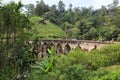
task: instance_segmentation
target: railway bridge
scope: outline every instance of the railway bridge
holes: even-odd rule
[[[57,54],[61,53],[66,55],[69,51],[76,48],[77,47],[81,48],[83,51],[90,51],[95,49],[99,49],[104,46],[106,45],[113,44],[113,42],[107,41],[102,42],[104,41],[98,41],[84,40],[41,40],[40,42],[40,46],[39,44],[36,49],[39,54],[40,58],[42,54],[43,58],[44,57],[46,56],[48,49],[49,49],[53,46],[55,50],[56,55]]]

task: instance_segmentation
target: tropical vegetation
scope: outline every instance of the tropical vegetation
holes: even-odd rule
[[[5,4],[0,0],[0,80],[120,80],[120,45],[118,44],[112,44],[108,46],[106,46],[99,50],[92,50],[94,51],[86,52],[82,51],[79,47],[74,50],[72,50],[66,55],[56,55],[54,47],[49,50],[48,49],[49,57],[43,58],[38,59],[38,54],[36,50],[35,51],[36,46],[40,45],[39,41],[45,39],[67,39],[90,40],[104,40],[109,41],[111,40],[120,41],[120,14],[119,16],[120,10],[119,1],[117,0],[113,0],[113,3],[112,3],[107,6],[102,5],[100,9],[95,9],[92,7],[87,8],[85,7],[75,7],[73,8],[72,4],[70,4],[68,9],[65,8],[65,6],[64,2],[60,0],[58,3],[58,5],[54,5],[50,6],[46,4],[45,4],[43,0],[39,1],[37,1],[36,5],[33,4],[23,5],[20,0],[17,4],[13,1],[9,2],[10,3]],[[25,12],[23,11],[22,7],[25,7],[27,11]],[[30,44],[30,42],[31,41],[34,43]]]

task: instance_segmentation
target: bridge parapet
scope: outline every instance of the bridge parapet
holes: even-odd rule
[[[64,43],[83,43],[81,42],[88,43],[92,43],[105,44],[111,44],[112,42],[110,41],[103,41],[105,42],[101,41],[97,41],[87,40],[40,40],[43,42],[50,42],[59,43],[57,42]],[[118,42],[114,42],[115,43],[120,43]]]

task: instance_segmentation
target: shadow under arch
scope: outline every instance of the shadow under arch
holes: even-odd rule
[[[56,47],[56,53],[63,53],[63,51],[62,47],[60,43],[58,43]]]
[[[53,47],[54,49],[54,54],[55,52],[55,47],[54,43],[50,43],[48,44],[47,53],[47,57],[50,57],[51,56],[48,50],[49,49],[50,51]]]
[[[69,44],[67,44],[66,46],[65,44],[64,53],[65,54],[66,54],[70,52],[71,48]]]
[[[55,47],[54,43],[50,43],[49,45],[49,49],[51,49],[52,47],[56,48]]]

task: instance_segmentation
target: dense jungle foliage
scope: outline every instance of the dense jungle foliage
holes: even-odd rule
[[[12,1],[7,4],[3,4],[3,1],[0,0],[0,80],[120,80],[120,45],[118,44],[107,46],[100,50],[96,50],[89,52],[83,52],[81,49],[77,48],[76,49],[69,52],[66,56],[61,54],[61,55],[56,54],[53,47],[50,51],[49,49],[48,51],[51,57],[47,58],[38,59],[36,55],[39,54],[34,51],[34,46],[32,46],[28,44],[28,40],[33,40],[33,45],[38,45],[39,43],[38,41],[42,39],[70,39],[93,40],[111,40],[113,39],[117,41],[120,41],[120,23],[119,25],[120,19],[120,7],[118,4],[118,0],[113,0],[113,3],[112,3],[107,6],[103,6],[99,9],[94,10],[92,6],[88,8],[84,7],[81,8],[77,7],[73,8],[71,3],[68,9],[65,8],[65,3],[64,5],[63,1],[59,1],[58,5],[49,6],[42,1],[37,1],[36,5],[33,4],[23,5],[20,0],[17,4],[13,1]],[[25,7],[27,11],[25,12],[23,11],[22,7]]]
[[[92,40],[111,40],[113,39],[119,41],[120,39],[120,23],[119,25],[120,19],[120,10],[119,1],[117,0],[113,0],[113,3],[112,3],[107,6],[102,5],[100,9],[94,9],[91,5],[89,8],[85,7],[73,7],[71,3],[69,6],[70,7],[66,9],[66,6],[63,1],[60,0],[57,5],[47,6],[49,5],[45,4],[43,0],[39,1],[37,1],[36,5],[32,4],[25,5],[27,10],[26,12],[28,17],[33,17],[31,16],[35,15],[45,18],[42,20],[48,20],[53,23],[57,25],[61,28],[66,32],[68,40],[69,39],[78,39],[85,40],[83,39]]]
[[[74,50],[71,51],[67,56],[63,55],[56,56],[52,55],[50,59],[46,59],[42,60],[41,59],[36,62],[37,63],[33,65],[32,69],[32,73],[28,75],[27,80],[61,80],[120,80],[120,46],[119,44],[114,44],[116,45],[110,45],[105,47],[100,50],[95,50],[90,52],[86,52],[82,51],[79,47]],[[53,55],[54,51],[52,50],[51,50]],[[45,71],[46,69],[48,70],[46,71]],[[49,65],[48,63],[49,61]],[[48,69],[46,68],[50,68]],[[43,70],[44,68],[45,70]]]

